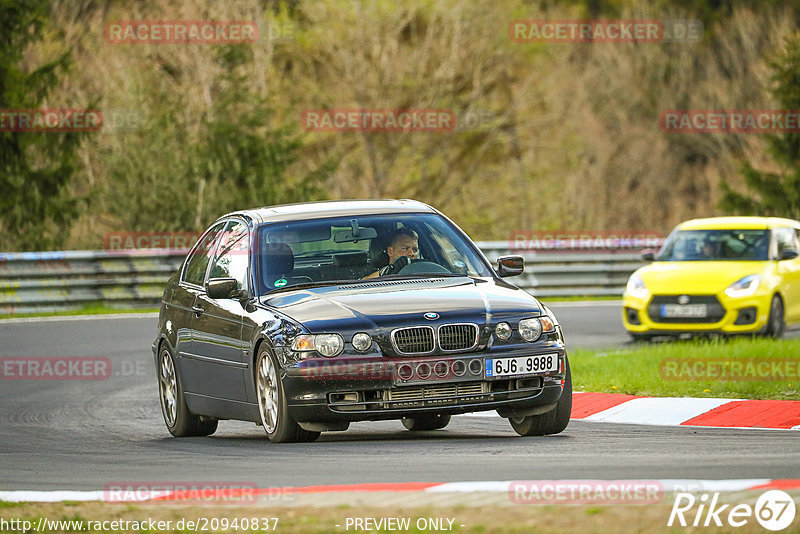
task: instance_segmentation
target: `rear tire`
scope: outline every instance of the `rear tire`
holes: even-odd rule
[[[407,430],[412,431],[425,431],[443,429],[448,425],[451,419],[451,415],[447,414],[436,414],[432,415],[422,415],[415,417],[406,417],[402,418],[402,423]]]
[[[509,419],[510,422],[515,431],[521,436],[538,436],[561,433],[569,424],[572,402],[572,386],[571,373],[568,360],[565,360],[566,372],[564,388],[561,396],[555,408],[546,413]]]
[[[785,329],[785,318],[783,302],[780,296],[776,294],[773,296],[770,307],[770,312],[767,325],[765,331],[765,335],[774,339],[778,339],[783,336]]]
[[[265,347],[261,347],[256,362],[256,391],[262,426],[265,430],[269,441],[276,443],[299,442],[313,442],[320,436],[320,432],[313,432],[302,429],[289,413],[283,386],[279,376],[279,367],[275,358],[271,351]]]
[[[176,437],[208,436],[214,433],[218,426],[218,420],[202,417],[192,414],[189,410],[185,399],[180,376],[176,369],[175,362],[169,347],[164,343],[161,348],[158,364],[159,394],[163,417],[169,432]]]

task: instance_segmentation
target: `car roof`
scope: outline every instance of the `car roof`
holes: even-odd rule
[[[677,226],[677,230],[701,230],[750,229],[767,229],[779,227],[789,227],[800,228],[800,222],[790,219],[775,217],[738,216],[740,217],[720,217],[704,218],[689,220],[682,223]]]
[[[437,213],[435,209],[428,205],[418,201],[409,199],[397,200],[387,199],[383,200],[341,200],[285,204],[237,211],[225,215],[219,219],[234,216],[241,216],[252,220],[255,224],[325,218],[329,217],[371,215],[393,213]]]

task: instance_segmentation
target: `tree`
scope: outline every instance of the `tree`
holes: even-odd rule
[[[723,196],[721,203],[723,210],[744,214],[800,218],[800,133],[789,131],[769,136],[768,140],[769,154],[782,172],[766,172],[755,169],[749,162],[744,165],[742,172],[749,195],[735,191],[726,183],[722,182]],[[785,50],[770,63],[773,74],[772,79],[775,84],[772,93],[782,109],[796,113],[800,110],[800,34],[787,39]]]
[[[63,245],[69,234],[64,230],[78,214],[79,202],[67,189],[79,167],[77,152],[81,140],[86,134],[75,132],[14,132],[5,127],[0,129],[0,250],[36,250],[56,248]],[[32,69],[24,68],[25,54],[30,45],[42,39],[42,32],[47,19],[49,4],[44,0],[0,0],[0,108],[7,110],[34,109],[42,106],[52,89],[58,85],[60,76],[68,70],[72,51],[63,52],[55,59]]]

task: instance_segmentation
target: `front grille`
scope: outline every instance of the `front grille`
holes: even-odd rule
[[[726,311],[717,298],[713,295],[655,295],[648,306],[648,314],[652,321],[659,323],[715,323],[722,320]],[[705,304],[707,312],[705,317],[662,317],[662,305],[684,305],[701,304]],[[688,303],[686,298],[681,299],[681,297],[688,297]]]
[[[399,329],[392,332],[392,338],[396,349],[398,353],[407,354],[415,354],[428,353],[434,351],[434,332],[433,327],[415,327]]]
[[[398,354],[408,355],[413,354],[425,354],[433,352],[436,347],[445,352],[466,351],[474,348],[478,345],[479,329],[477,325],[472,323],[448,324],[440,326],[435,337],[433,327],[427,326],[410,327],[394,330],[391,334],[393,345]]]
[[[444,325],[438,331],[440,348],[445,351],[467,350],[472,348],[477,344],[478,336],[478,327],[474,324],[456,324],[452,325]]]
[[[403,387],[386,390],[387,396],[386,400],[391,401],[403,401],[420,400],[434,398],[454,397],[461,395],[479,394],[483,393],[483,383],[479,382],[477,383],[455,384],[443,384],[427,386],[413,387]]]

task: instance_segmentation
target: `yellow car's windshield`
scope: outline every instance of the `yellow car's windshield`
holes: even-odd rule
[[[664,261],[763,261],[768,259],[770,237],[769,230],[747,229],[748,230],[727,229],[723,230],[681,230],[673,232],[668,238],[656,260]]]

